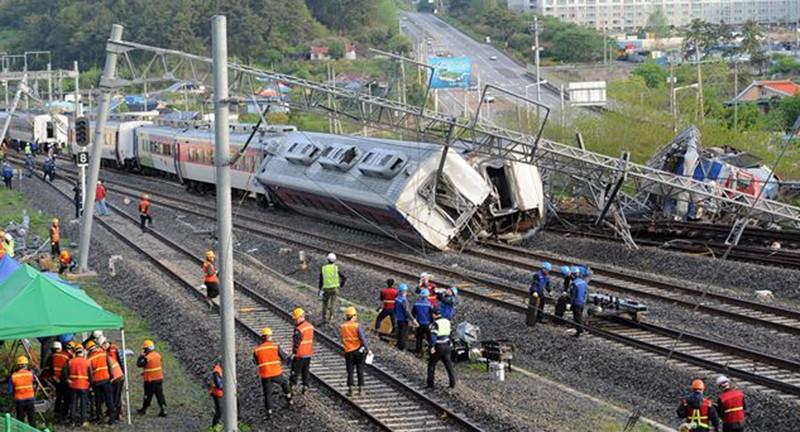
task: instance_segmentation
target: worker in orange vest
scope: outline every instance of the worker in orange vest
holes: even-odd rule
[[[151,205],[148,194],[142,194],[139,204],[140,222],[140,227],[142,232],[144,233],[146,229],[146,225],[149,224],[152,228],[152,217],[150,213],[150,209]]]
[[[52,350],[50,355],[46,361],[46,370],[49,374],[50,380],[53,384],[56,390],[56,397],[54,410],[57,423],[61,423],[68,415],[67,395],[68,389],[63,373],[64,367],[71,357],[70,354],[63,350],[61,342],[55,340],[52,344]]]
[[[163,380],[162,359],[161,354],[156,351],[153,340],[145,340],[143,344],[143,349],[142,353],[137,360],[137,367],[144,369],[142,373],[144,384],[144,398],[142,407],[136,412],[141,415],[145,415],[154,395],[156,397],[160,408],[159,417],[166,417],[166,403],[163,391]]]
[[[28,422],[32,427],[36,428],[35,407],[35,394],[34,377],[28,366],[29,362],[27,356],[21,356],[17,358],[16,369],[8,379],[8,389],[9,393],[14,395],[16,414],[17,419],[24,422],[26,417]]]
[[[51,257],[56,259],[60,254],[60,235],[59,218],[53,218],[50,229],[51,256]]]
[[[705,432],[710,430],[710,426],[713,426],[715,431],[720,431],[717,413],[713,406],[711,399],[704,397],[702,392],[706,389],[703,381],[699,379],[694,379],[691,385],[692,393],[685,399],[681,403],[677,410],[678,417],[689,423],[691,432]]]
[[[364,388],[363,365],[365,361],[368,350],[366,339],[362,328],[356,318],[357,312],[355,307],[351,306],[346,308],[344,312],[345,320],[340,327],[340,334],[345,353],[346,368],[347,374],[348,396],[353,396],[353,373],[355,368],[357,372],[359,396],[364,396]]]
[[[115,421],[119,421],[122,413],[122,391],[124,387],[125,379],[124,373],[125,373],[123,360],[120,355],[119,349],[117,345],[109,342],[104,335],[98,338],[98,343],[109,355],[112,367],[112,376],[111,381],[113,398],[116,416]]]
[[[61,251],[59,255],[59,274],[63,274],[63,273],[68,270],[73,273],[77,266],[77,264],[74,259],[69,250],[65,250]]]
[[[313,355],[313,342],[315,329],[311,323],[305,319],[305,312],[302,308],[297,308],[292,311],[292,316],[295,326],[293,336],[292,366],[290,377],[290,389],[297,385],[298,377],[302,375],[302,395],[307,392],[309,384],[309,378],[310,362]]]
[[[207,291],[206,300],[210,309],[212,309],[214,304],[213,299],[219,295],[218,272],[214,264],[215,258],[215,254],[212,250],[208,250],[205,256],[205,260],[202,267],[204,282]]]
[[[100,347],[93,341],[89,341],[86,346],[89,352],[88,360],[92,370],[92,377],[95,407],[94,413],[95,415],[94,419],[95,423],[101,423],[103,419],[102,412],[102,405],[105,404],[109,415],[108,424],[113,425],[117,416],[113,398],[113,394],[111,382],[112,374],[112,366],[109,354]]]
[[[75,357],[69,360],[65,366],[63,374],[67,376],[67,380],[70,391],[70,419],[76,427],[81,427],[86,425],[88,401],[88,394],[91,386],[92,374],[90,364],[86,358],[86,354],[82,346],[79,343],[75,348]]]
[[[263,327],[260,332],[262,339],[262,343],[255,348],[253,352],[253,360],[257,367],[262,386],[267,421],[269,420],[273,412],[273,406],[271,398],[272,389],[272,385],[276,384],[280,385],[285,395],[288,404],[292,405],[292,394],[287,381],[282,375],[282,369],[281,364],[286,358],[277,343],[273,342],[271,337],[273,333],[271,327]]]
[[[209,391],[214,405],[214,414],[211,426],[213,428],[220,422],[222,415],[222,399],[224,394],[223,391],[223,369],[221,361],[217,360],[214,364]]]

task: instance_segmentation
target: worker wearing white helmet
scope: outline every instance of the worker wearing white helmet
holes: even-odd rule
[[[337,308],[339,292],[340,288],[343,287],[346,281],[346,276],[340,270],[338,264],[336,264],[336,255],[332,252],[327,255],[327,263],[322,266],[320,271],[318,288],[320,296],[322,297],[322,325],[332,321],[334,312]]]
[[[63,421],[68,416],[68,389],[66,381],[63,377],[63,370],[70,358],[69,354],[63,350],[62,343],[57,340],[50,345],[52,349],[45,363],[45,375],[49,381],[53,384],[56,390],[56,397],[54,410],[57,421]]]
[[[3,249],[6,255],[13,259],[15,255],[15,243],[13,238],[10,233],[5,233],[3,239]]]
[[[721,375],[716,379],[716,383],[720,391],[716,406],[717,413],[723,424],[722,432],[740,432],[745,430],[744,427],[746,415],[746,406],[744,393],[739,389],[732,386],[729,379],[725,375]]]

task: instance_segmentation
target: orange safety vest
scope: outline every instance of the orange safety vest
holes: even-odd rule
[[[95,384],[105,381],[107,381],[111,378],[111,374],[109,370],[108,354],[101,349],[99,349],[89,355],[88,360],[92,369],[92,377]]]
[[[255,348],[254,353],[255,358],[256,358],[259,375],[262,379],[272,378],[280,375],[282,371],[278,345],[271,341],[266,341]]]
[[[59,259],[59,261],[63,264],[67,266],[71,263],[72,259],[70,254],[68,251],[64,251],[60,254]]]
[[[57,382],[60,382],[64,366],[71,359],[70,355],[65,352],[61,351],[57,351],[51,355],[52,359],[53,376]]]
[[[143,378],[144,382],[163,381],[162,360],[161,355],[155,351],[149,351],[145,356],[147,362],[143,371]]]
[[[14,390],[14,397],[16,401],[24,401],[34,399],[35,395],[33,383],[34,383],[33,373],[29,370],[25,369],[26,370],[20,370],[12,374],[11,378]]]
[[[144,199],[140,201],[139,206],[139,210],[140,214],[145,215],[149,215],[150,202]]]
[[[212,375],[211,386],[209,392],[213,397],[219,398],[223,397],[223,389],[216,386],[215,380]],[[213,369],[213,374],[219,374],[222,379],[223,376],[223,368],[219,365],[215,365]]]
[[[340,333],[345,353],[347,353],[358,350],[361,346],[361,342],[358,334],[359,324],[357,321],[346,321],[340,325]]]
[[[301,340],[296,352],[295,353],[295,357],[300,358],[311,357],[313,354],[313,347],[314,329],[313,325],[306,320],[297,325],[297,329],[301,334]]]
[[[122,361],[119,356],[119,348],[114,344],[110,344],[107,352],[108,352],[112,359],[116,361],[117,363],[121,363]]]
[[[89,381],[90,365],[87,359],[79,356],[74,358],[69,361],[69,388],[75,390],[88,390],[90,382]]]
[[[744,400],[744,395],[742,391],[737,389],[728,389],[719,394],[720,403],[723,413],[722,420],[724,424],[741,423],[745,421]]]
[[[50,229],[51,243],[52,244],[58,243],[60,240],[60,230],[58,226],[54,225],[52,225]]]
[[[113,356],[109,355],[109,362],[111,366],[111,381],[116,382],[124,376],[124,374],[120,365],[120,364]]]
[[[205,261],[202,267],[204,278],[204,282],[209,282],[214,283],[218,282],[217,271],[214,265],[210,261]]]

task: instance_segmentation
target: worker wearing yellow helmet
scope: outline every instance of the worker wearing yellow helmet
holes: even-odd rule
[[[53,218],[51,223],[50,232],[51,253],[51,257],[55,258],[59,257],[60,253],[60,233],[59,218]]]
[[[258,372],[261,382],[264,399],[265,415],[267,419],[271,418],[273,411],[273,402],[271,397],[273,384],[278,384],[282,389],[286,397],[288,404],[292,405],[292,394],[287,380],[283,377],[281,365],[285,357],[278,344],[272,340],[273,330],[269,327],[263,327],[260,332],[262,342],[253,351],[253,362],[257,366]]]
[[[9,379],[9,386],[10,394],[14,395],[16,410],[16,416],[18,420],[24,421],[26,417],[28,422],[32,427],[36,428],[35,407],[35,385],[33,373],[29,369],[29,362],[27,356],[19,356],[16,361],[16,369],[11,375]]]
[[[204,282],[207,292],[206,299],[209,309],[213,309],[214,304],[212,300],[219,295],[218,271],[214,264],[216,256],[213,250],[208,250],[205,255],[205,259],[202,266]]]
[[[352,396],[354,388],[353,375],[354,368],[357,372],[359,397],[364,395],[364,385],[363,366],[367,353],[369,352],[365,335],[362,327],[356,318],[357,312],[355,307],[351,306],[344,309],[345,320],[340,326],[340,334],[345,353],[348,391],[348,396]]]
[[[292,368],[290,376],[290,387],[292,388],[297,385],[298,377],[302,375],[302,393],[304,394],[308,391],[309,381],[310,362],[313,355],[313,342],[315,329],[311,323],[305,319],[305,314],[304,310],[298,307],[293,310],[291,315],[295,325],[293,335]]]
[[[153,397],[156,397],[160,408],[159,417],[166,417],[166,403],[163,391],[163,381],[164,377],[162,359],[161,354],[156,351],[154,342],[146,339],[143,343],[143,349],[142,353],[137,360],[137,367],[143,368],[144,394],[144,399],[142,407],[136,412],[143,416],[149,407]]]

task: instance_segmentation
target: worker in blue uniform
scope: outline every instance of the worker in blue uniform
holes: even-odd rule
[[[430,340],[430,325],[432,320],[431,313],[432,306],[428,298],[430,294],[428,289],[421,289],[421,290],[412,310],[412,315],[418,323],[415,334],[416,338],[416,345],[415,352],[421,355],[424,353],[423,348],[423,342]]]
[[[545,291],[550,293],[551,289],[551,281],[549,273],[552,269],[552,265],[548,262],[544,262],[540,270],[534,273],[529,288],[529,303],[528,312],[526,315],[526,324],[531,327],[537,322],[544,323],[544,317]]]
[[[402,282],[398,288],[398,294],[395,300],[395,316],[397,327],[396,325],[397,348],[402,351],[406,350],[406,345],[410,324],[416,327],[418,325],[412,314],[412,312],[407,295],[408,291],[408,286]]]
[[[575,337],[579,337],[583,331],[583,314],[588,295],[588,285],[581,276],[581,270],[576,266],[572,266],[573,279],[570,288],[571,307],[576,328]]]
[[[442,317],[448,320],[452,321],[455,313],[455,306],[457,298],[458,292],[457,287],[448,287],[444,292],[440,292],[437,296],[440,311]]]

